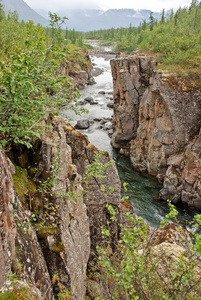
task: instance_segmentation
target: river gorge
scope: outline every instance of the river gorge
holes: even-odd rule
[[[81,95],[79,100],[82,105],[89,112],[81,116],[77,116],[75,113],[63,110],[62,108],[62,113],[63,117],[69,116],[74,120],[70,122],[72,126],[76,126],[77,122],[81,120],[88,120],[88,125],[86,129],[79,128],[78,130],[82,133],[87,135],[90,142],[96,146],[97,148],[108,152],[112,155],[117,167],[122,184],[126,181],[128,190],[126,194],[133,205],[137,215],[140,216],[154,228],[158,227],[165,216],[170,211],[166,201],[159,199],[159,193],[162,188],[162,184],[153,176],[144,174],[133,169],[130,159],[118,153],[120,152],[111,146],[111,137],[113,132],[112,128],[113,106],[113,81],[111,71],[110,61],[116,58],[116,54],[112,52],[112,48],[107,46],[103,46],[100,48],[92,52],[90,57],[93,64],[93,68],[92,73],[96,82],[92,85],[89,85],[80,91]],[[179,214],[178,218],[182,224],[187,225],[196,213],[196,210],[185,208],[181,203],[178,207]],[[122,189],[122,195],[125,193]],[[96,43],[92,44],[97,47]]]
[[[49,115],[41,122],[46,129],[40,137],[33,138],[30,150],[22,145],[15,145],[6,153],[0,147],[0,204],[1,208],[0,219],[0,291],[8,290],[12,282],[8,280],[8,274],[20,274],[19,285],[26,286],[40,299],[54,300],[58,298],[58,285],[52,281],[56,274],[67,291],[71,293],[73,300],[84,300],[91,287],[88,284],[87,273],[97,268],[97,246],[103,247],[106,245],[102,233],[102,227],[109,232],[109,240],[114,250],[122,233],[121,223],[130,226],[124,212],[131,213],[137,221],[137,215],[143,217],[146,222],[147,233],[153,241],[153,246],[171,246],[171,257],[175,255],[177,250],[182,246],[179,237],[178,225],[172,224],[164,229],[154,230],[169,210],[164,199],[168,196],[177,205],[182,202],[199,212],[200,206],[200,152],[201,138],[199,133],[200,123],[200,91],[186,91],[184,86],[177,85],[153,70],[151,61],[143,56],[123,57],[115,57],[114,52],[92,52],[90,58],[85,51],[88,69],[84,70],[79,66],[69,71],[67,64],[63,68],[63,74],[71,77],[79,88],[81,86],[79,103],[90,112],[81,118],[63,106],[60,116]],[[99,166],[108,165],[103,171],[103,177],[88,176],[96,161],[99,154]],[[185,225],[192,217],[195,211],[179,206],[181,222]],[[127,193],[132,204],[121,200],[123,193],[121,186],[123,182],[128,182]],[[115,220],[106,207],[106,203],[110,205],[115,212]],[[71,124],[66,120],[67,116],[72,118]],[[100,156],[100,149],[106,151]],[[92,74],[97,83],[93,84]],[[90,299],[94,299],[93,292]],[[92,72],[92,62],[94,67]]]

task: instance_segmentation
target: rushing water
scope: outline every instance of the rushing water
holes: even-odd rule
[[[95,77],[96,84],[86,87],[81,93],[80,101],[83,101],[86,97],[91,96],[99,103],[95,105],[85,104],[83,107],[89,110],[89,114],[81,116],[83,117],[77,116],[72,112],[70,115],[74,121],[70,123],[74,126],[78,120],[88,118],[92,124],[87,130],[79,130],[83,133],[87,135],[91,143],[95,145],[98,149],[104,150],[112,154],[118,170],[121,182],[127,182],[127,195],[132,203],[138,216],[142,216],[144,220],[148,222],[152,228],[159,226],[164,217],[169,211],[167,203],[159,199],[158,198],[158,193],[162,186],[158,182],[156,178],[143,175],[133,169],[130,162],[126,157],[119,155],[117,151],[112,148],[110,143],[110,139],[107,133],[101,129],[99,129],[99,123],[93,120],[97,118],[111,118],[113,113],[112,109],[107,107],[107,103],[111,102],[113,88],[110,64],[110,59],[114,58],[114,56],[108,52],[104,56],[96,55],[90,56],[95,69],[101,70],[102,73]],[[195,213],[192,211],[187,210],[182,207],[179,207],[179,219],[184,225],[193,218],[192,217]],[[69,110],[67,113],[64,109],[62,112],[65,116],[65,113],[69,115]],[[105,94],[101,94],[102,90]]]

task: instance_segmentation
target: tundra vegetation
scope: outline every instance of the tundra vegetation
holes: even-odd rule
[[[7,150],[15,143],[31,147],[30,139],[34,136],[39,136],[43,128],[40,120],[49,113],[56,114],[63,103],[69,100],[69,105],[77,96],[79,92],[73,90],[69,79],[63,75],[59,68],[66,62],[72,65],[76,58],[81,65],[87,66],[81,51],[71,43],[81,43],[81,36],[77,39],[76,32],[62,31],[60,25],[66,20],[50,13],[50,27],[45,29],[38,25],[34,25],[31,21],[27,23],[19,22],[16,13],[5,16],[1,5],[0,7],[0,143]],[[192,243],[183,227],[177,227],[180,234],[179,242],[183,245],[180,250],[180,255],[174,260],[173,254],[169,257],[165,257],[165,250],[154,251],[154,234],[150,237],[147,226],[141,218],[134,218],[132,214],[127,212],[125,217],[130,221],[122,225],[120,237],[116,244],[112,245],[109,237],[110,233],[107,228],[102,228],[105,247],[97,247],[97,264],[88,277],[88,284],[94,299],[200,299],[201,279],[200,263],[198,257],[201,253],[201,239],[199,234],[192,230]],[[161,54],[157,58],[167,66],[175,66],[183,70],[184,63],[189,72],[197,72],[199,78],[200,56],[200,28],[201,4],[193,0],[190,8],[180,9],[175,13],[171,11],[162,15],[161,22],[156,22],[150,15],[150,23],[145,22],[138,28],[121,29],[95,32],[86,34],[87,38],[98,38],[117,43],[118,49],[130,51],[138,47]],[[13,289],[0,294],[0,299],[36,299],[36,296],[29,291],[28,287],[20,286],[17,276],[12,274]],[[90,176],[101,178],[100,171],[104,171],[106,166],[101,166],[96,155],[94,162],[88,169],[85,180]],[[72,299],[73,295],[61,286],[59,277],[55,274],[52,279],[52,284],[58,285],[60,291],[57,295],[58,299]],[[175,218],[177,213],[170,203],[170,213],[161,225],[162,227]],[[54,181],[55,172],[50,179],[43,184],[43,194],[48,193]],[[113,206],[106,205],[111,217],[110,222],[117,222]],[[197,227],[201,226],[201,217],[197,215],[193,226]],[[26,188],[35,190],[35,187],[28,181]],[[19,176],[28,176],[23,170],[19,170]],[[32,213],[32,223],[37,222],[36,216]],[[54,212],[58,207],[48,208],[50,212]],[[179,246],[173,243],[173,249]],[[103,194],[105,187],[101,187]],[[72,34],[72,39],[68,37]]]
[[[179,8],[176,12],[170,10],[166,12],[163,10],[161,14],[161,19],[159,20],[154,19],[152,13],[151,13],[148,21],[144,20],[139,27],[132,27],[132,25],[128,28],[122,28],[94,31],[89,32],[85,34],[85,38],[90,39],[95,39],[99,40],[103,43],[110,43],[116,46],[116,51],[124,51],[130,53],[137,48],[157,57],[157,61],[160,63],[159,68],[169,70],[170,72],[174,72],[186,79],[188,85],[192,87],[197,87],[201,88],[201,50],[200,45],[201,33],[201,2],[196,0],[192,0],[190,7]]]

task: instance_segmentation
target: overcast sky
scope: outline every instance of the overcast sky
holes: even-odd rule
[[[55,0],[24,0],[31,8],[36,9],[44,9],[47,11],[56,12],[62,9],[66,9],[71,7],[80,8],[97,8],[104,9],[117,8],[117,9],[121,8],[144,9],[148,9],[155,12],[160,12],[163,8],[167,11],[169,9],[173,8],[174,10],[179,8],[180,6],[182,7],[189,6],[192,1],[190,0],[120,0],[122,1],[114,0]]]

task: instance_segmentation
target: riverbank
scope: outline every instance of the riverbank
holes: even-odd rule
[[[74,120],[70,123],[75,126],[79,120],[88,120],[88,128],[82,129],[78,129],[81,133],[87,135],[91,143],[100,149],[108,152],[112,155],[117,167],[122,184],[127,181],[128,187],[127,195],[134,207],[138,216],[142,216],[145,221],[149,223],[151,227],[155,228],[159,226],[161,222],[169,211],[169,208],[166,201],[159,199],[159,193],[162,188],[162,186],[154,176],[147,176],[133,169],[129,159],[124,156],[119,154],[111,145],[111,136],[110,132],[112,127],[113,109],[108,107],[107,104],[113,102],[113,82],[111,73],[110,60],[114,59],[114,55],[109,52],[109,46],[105,52],[102,46],[101,52],[94,50],[90,56],[93,64],[93,70],[102,70],[94,78],[96,83],[91,86],[87,86],[81,91],[80,103],[84,103],[83,107],[89,110],[89,113],[82,116],[71,115]],[[192,219],[196,212],[193,210],[187,209],[182,206],[178,206],[179,214],[179,219],[184,226]],[[70,113],[62,109],[62,114]],[[88,98],[92,103],[84,101]],[[104,127],[106,123],[106,129]]]

